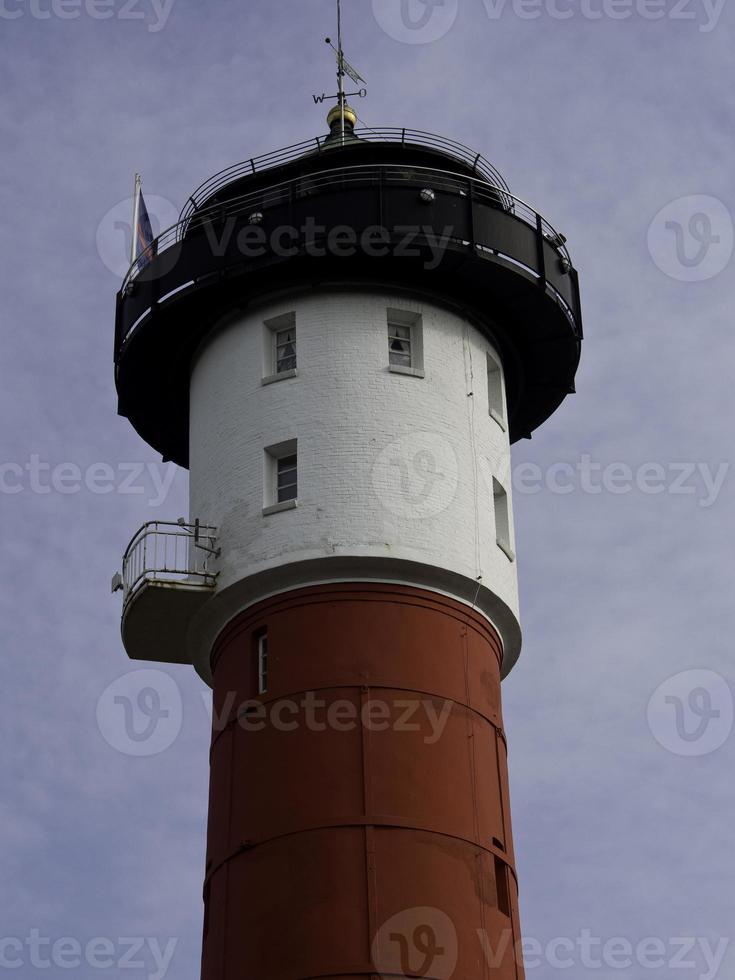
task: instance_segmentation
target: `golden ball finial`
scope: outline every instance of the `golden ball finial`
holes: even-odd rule
[[[331,129],[336,123],[341,123],[342,111],[338,104],[328,113],[327,122]],[[344,105],[344,112],[345,124],[353,127],[357,124],[358,118],[356,112],[347,104]]]

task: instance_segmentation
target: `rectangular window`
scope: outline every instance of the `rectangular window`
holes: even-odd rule
[[[491,417],[505,430],[506,426],[505,395],[502,370],[499,362],[493,353],[487,352],[488,411]]]
[[[295,439],[265,448],[264,457],[264,516],[297,507],[298,489],[298,471],[297,442]]]
[[[388,359],[390,370],[396,373],[401,373],[424,378],[423,361],[423,348],[422,319],[420,315],[409,311],[394,309],[389,309],[387,313]]]
[[[389,363],[395,366],[412,367],[412,354],[411,331],[411,327],[393,323],[389,323],[388,329],[389,345]]]
[[[510,895],[507,866],[503,860],[495,855],[495,869],[496,889],[498,905],[498,910],[506,916],[511,917],[511,912]]]
[[[493,477],[493,489],[496,533],[497,544],[512,562],[515,558],[511,542],[509,502],[505,488]]]
[[[258,678],[258,693],[263,694],[267,692],[268,684],[268,637],[267,632],[263,632],[257,636],[257,656]]]
[[[295,376],[297,372],[297,344],[296,315],[292,312],[265,321],[264,330],[263,384],[267,384]]]
[[[297,366],[296,347],[296,332],[295,327],[289,329],[278,331],[274,333],[275,348],[275,373],[279,374],[289,371],[295,370]]]
[[[297,499],[297,456],[295,454],[277,459],[277,503],[283,503]]]

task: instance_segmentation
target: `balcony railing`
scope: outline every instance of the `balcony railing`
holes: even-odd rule
[[[486,181],[459,175],[453,172],[412,165],[368,165],[332,169],[301,176],[201,210],[189,215],[160,234],[156,240],[138,256],[125,277],[122,287],[123,294],[139,273],[157,256],[180,245],[186,237],[204,229],[210,229],[228,219],[257,212],[261,213],[302,197],[315,195],[321,191],[379,185],[383,187],[415,184],[417,180],[424,180],[428,186],[436,190],[486,203],[509,214],[541,234],[556,248],[560,257],[572,264],[565,243],[566,239],[529,205],[502,189],[488,185]],[[175,266],[178,253],[172,251],[170,265]]]
[[[112,584],[113,591],[122,590],[124,608],[144,585],[153,582],[174,586],[183,585],[211,589],[215,586],[217,574],[212,567],[214,559],[220,554],[217,548],[217,528],[196,522],[192,524],[164,522],[149,522],[142,527],[133,538],[124,555],[122,575],[116,575]]]
[[[180,221],[185,222],[214,194],[223,187],[241,178],[287,164],[310,154],[329,153],[333,143],[328,143],[329,135],[324,135],[249,159],[217,173],[199,186],[190,197],[180,215]],[[403,147],[416,147],[435,150],[451,156],[471,167],[477,176],[500,190],[509,193],[509,187],[500,173],[480,154],[460,143],[431,133],[403,128],[388,128],[382,129],[358,128],[355,132],[361,141],[387,143]]]

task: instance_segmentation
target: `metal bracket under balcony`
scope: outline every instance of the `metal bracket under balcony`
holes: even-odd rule
[[[148,522],[134,536],[123,557],[123,570],[112,579],[112,590],[123,592],[122,631],[123,645],[132,660],[167,663],[191,663],[187,650],[187,633],[192,619],[214,593],[218,573],[213,567],[220,553],[217,544],[217,528],[197,522],[190,524],[181,522]]]

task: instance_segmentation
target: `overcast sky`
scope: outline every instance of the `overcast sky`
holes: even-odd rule
[[[371,83],[358,111],[370,126],[405,126],[440,133],[480,150],[502,171],[514,193],[538,208],[566,237],[581,279],[586,338],[577,392],[513,459],[529,479],[514,494],[525,650],[504,689],[524,933],[544,947],[554,938],[658,939],[647,953],[608,953],[598,968],[562,946],[527,974],[644,978],[660,975],[735,980],[735,942],[718,968],[707,964],[734,929],[732,668],[733,432],[733,8],[710,0],[450,0],[433,10],[411,0],[402,20],[400,0],[344,0],[348,56]],[[200,181],[232,163],[324,132],[324,112],[311,95],[334,89],[333,65],[322,38],[334,30],[333,1],[108,0],[107,5],[75,0],[0,0],[2,404],[2,762],[0,934],[0,976],[158,977],[152,947],[177,941],[167,975],[178,980],[198,976],[208,770],[206,690],[190,668],[169,668],[170,690],[157,681],[171,713],[152,755],[137,758],[110,705],[141,688],[119,639],[120,596],[110,597],[109,581],[134,530],[145,521],[187,513],[187,473],[167,469],[117,413],[112,368],[114,299],[123,267],[133,173],[140,170],[155,222],[174,215]],[[84,963],[70,970],[74,945],[51,952],[41,938],[81,943]],[[141,956],[126,952],[125,936],[150,939]],[[145,965],[124,970],[125,955]]]

